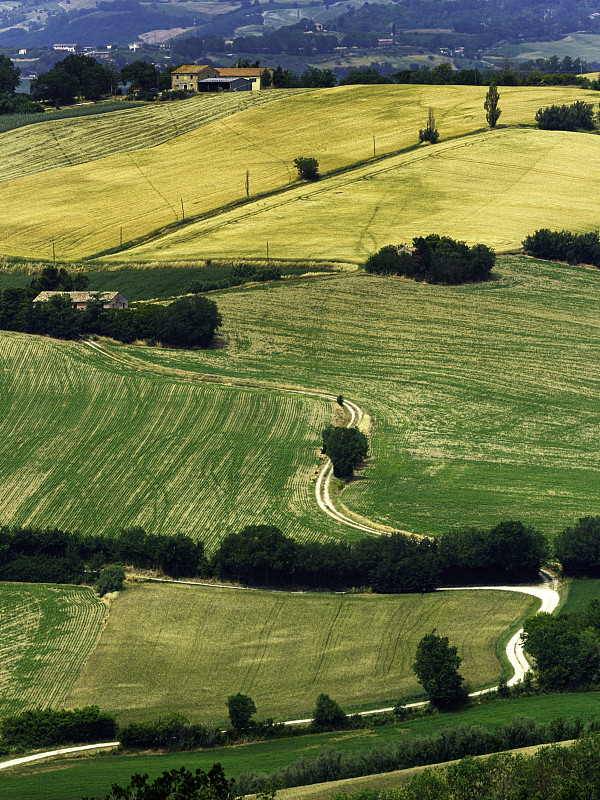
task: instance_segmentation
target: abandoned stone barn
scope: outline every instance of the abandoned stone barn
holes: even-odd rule
[[[128,301],[118,292],[103,292],[73,291],[69,292],[63,291],[43,291],[32,300],[34,305],[47,302],[54,296],[59,295],[68,296],[70,300],[73,309],[82,310],[86,310],[88,301],[96,299],[101,301],[103,308],[108,309],[108,308],[119,309],[128,308]]]

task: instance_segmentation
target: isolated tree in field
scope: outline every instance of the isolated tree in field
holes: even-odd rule
[[[486,119],[490,128],[495,128],[500,115],[503,112],[498,108],[499,96],[497,87],[495,83],[491,83],[488,90],[484,104],[484,108],[486,112]]]
[[[246,731],[253,726],[252,716],[256,711],[256,707],[253,701],[249,696],[239,693],[235,695],[229,696],[227,701],[229,717],[232,725],[236,732],[242,732]]]
[[[457,672],[462,660],[457,654],[457,647],[449,645],[448,637],[440,637],[433,632],[423,637],[418,645],[413,669],[419,681],[427,693],[432,704],[439,708],[447,708],[459,705],[467,699],[467,693],[462,685],[464,678]]]
[[[330,425],[322,432],[323,446],[324,451],[332,461],[334,476],[340,478],[347,478],[352,475],[354,467],[367,456],[368,448],[368,440],[364,433],[355,428],[337,427]]]
[[[310,157],[299,157],[294,160],[294,164],[297,169],[299,179],[303,180],[316,181],[319,177],[318,169],[319,169],[318,161],[314,158]]]
[[[425,142],[436,143],[439,139],[439,134],[435,126],[435,118],[433,108],[429,107],[428,120],[426,128],[419,131],[419,142]]]
[[[323,730],[328,729],[337,729],[344,727],[348,724],[348,717],[338,704],[326,694],[320,694],[317,699],[315,710],[313,716],[312,727]]]

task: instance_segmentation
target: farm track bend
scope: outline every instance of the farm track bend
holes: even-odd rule
[[[191,374],[184,370],[151,365],[132,356],[122,357],[109,352],[95,342],[87,340],[83,343],[97,352],[122,364],[142,372],[165,375],[189,381],[219,383],[304,395],[335,402],[337,397],[327,393],[238,378],[225,377],[206,373]],[[337,510],[331,498],[330,488],[333,471],[331,462],[328,458],[318,474],[315,487],[316,500],[322,511],[332,519],[342,524],[373,535],[385,535],[391,532],[372,523],[357,521]],[[556,610],[560,599],[554,578],[546,573],[540,573],[543,582],[537,585],[505,586],[474,586],[444,587],[436,591],[507,591],[527,594],[540,600],[541,605],[537,613],[551,613]],[[513,675],[506,684],[511,686],[523,680],[525,674],[531,667],[526,658],[521,640],[523,629],[519,628],[506,645],[506,656],[513,670]],[[360,406],[344,398],[343,404],[349,415],[347,427],[359,426],[364,416]],[[359,712],[363,716],[390,712],[394,708],[388,707]],[[499,687],[495,686],[471,693],[470,698],[494,691]],[[310,719],[285,721],[286,725],[309,723]],[[427,705],[429,701],[421,701],[405,706],[411,708]],[[198,584],[198,581],[183,581],[158,579],[165,582]],[[214,584],[204,583],[209,586]]]

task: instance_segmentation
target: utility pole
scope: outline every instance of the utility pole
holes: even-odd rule
[[[56,266],[55,249],[55,244],[53,241],[52,245],[53,263],[54,267]]]
[[[373,156],[375,159],[376,155],[376,146],[375,137],[373,134]]]
[[[121,225],[120,230],[120,247],[122,247],[123,241],[123,229]]]
[[[183,202],[183,198],[181,198],[182,219],[183,222],[185,219],[184,206]]]
[[[267,262],[269,265],[269,243],[267,239],[266,246],[266,252]]]
[[[246,170],[246,180],[245,184],[246,188],[246,197],[249,198],[249,170]]]

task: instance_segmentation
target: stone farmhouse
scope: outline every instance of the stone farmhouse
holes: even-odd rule
[[[271,68],[223,68],[206,65],[183,65],[172,71],[172,90],[179,90],[200,92],[233,91],[259,91],[261,87],[261,78],[264,73],[274,73]]]
[[[70,298],[72,307],[74,309],[85,311],[89,300],[96,299],[101,300],[103,308],[108,309],[108,308],[119,309],[128,308],[128,301],[118,292],[100,292],[78,291],[67,292],[63,291],[43,291],[33,299],[33,304],[35,305],[49,301],[53,296],[60,295],[65,295]]]

